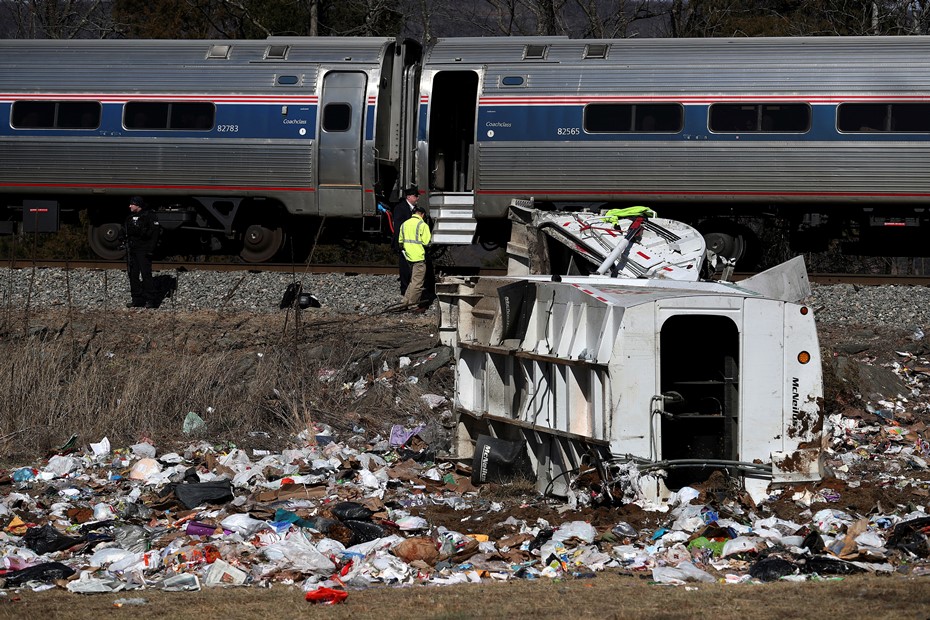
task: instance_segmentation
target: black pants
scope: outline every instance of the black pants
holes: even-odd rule
[[[141,249],[129,248],[128,253],[128,272],[131,296],[133,304],[139,306],[156,302],[156,298],[152,273],[152,264],[151,255],[148,249]]]
[[[398,262],[400,281],[400,291],[401,295],[405,295],[406,291],[411,279],[411,266],[402,253],[400,253]]]

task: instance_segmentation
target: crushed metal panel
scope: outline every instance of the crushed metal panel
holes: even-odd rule
[[[745,479],[747,490],[758,498],[770,483],[820,478],[819,449],[822,438],[822,382],[818,344],[812,313],[802,305],[764,297],[729,283],[619,280],[614,277],[525,277],[450,279],[439,286],[443,340],[456,347],[456,404],[471,423],[460,425],[459,456],[469,456],[463,448],[476,440],[475,431],[522,435],[536,472],[538,490],[562,488],[552,480],[565,477],[565,469],[589,452],[591,441],[614,459],[632,457],[653,465],[641,483],[658,499],[686,481],[655,474],[670,458],[732,463],[765,479]],[[672,407],[663,392],[678,392],[687,406]],[[680,357],[685,361],[663,361],[663,353]]]

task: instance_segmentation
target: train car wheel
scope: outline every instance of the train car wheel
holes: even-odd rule
[[[239,256],[246,262],[258,263],[270,260],[282,249],[285,238],[283,228],[277,224],[252,224],[247,228],[243,237],[243,246]]]
[[[745,252],[745,243],[742,235],[729,233],[729,232],[714,231],[705,234],[704,237],[707,245],[707,249],[724,258],[737,261],[742,258]]]
[[[122,230],[122,225],[118,222],[106,222],[99,224],[91,224],[88,230],[88,242],[91,249],[96,255],[105,260],[118,260],[125,256],[125,250],[120,239]]]

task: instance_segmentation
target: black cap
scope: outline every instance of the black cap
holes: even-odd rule
[[[418,197],[419,193],[419,190],[417,186],[413,185],[408,187],[404,190],[404,196],[417,195]]]
[[[144,199],[140,196],[135,196],[130,199],[130,200],[129,204],[145,208],[145,203]]]

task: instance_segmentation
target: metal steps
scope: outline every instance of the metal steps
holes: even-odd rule
[[[454,193],[431,194],[429,207],[430,215],[433,221],[432,243],[439,245],[469,245],[473,243],[477,224],[474,215],[474,194],[470,192]]]

